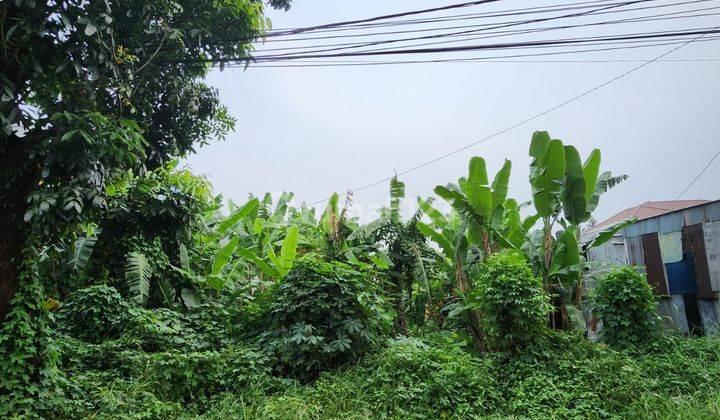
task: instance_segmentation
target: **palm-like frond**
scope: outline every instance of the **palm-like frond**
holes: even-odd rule
[[[613,188],[621,183],[625,181],[629,178],[629,175],[625,174],[622,175],[614,176],[608,179],[607,182],[607,188],[608,190]]]
[[[74,270],[80,270],[86,266],[92,254],[95,245],[97,241],[97,236],[85,236],[80,238],[75,242],[73,252],[68,263]]]
[[[140,304],[143,305],[147,302],[150,290],[150,281],[152,274],[152,268],[148,260],[145,255],[136,251],[132,251],[127,257],[125,276],[128,283],[128,289],[133,298]]]

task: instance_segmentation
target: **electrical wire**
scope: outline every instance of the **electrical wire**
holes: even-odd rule
[[[434,158],[416,165],[406,170],[397,173],[393,176],[401,176],[425,167],[459,153],[479,144],[485,142],[537,119],[580,99],[633,73],[640,70],[653,63],[704,37],[707,34],[700,34],[693,38],[645,62],[569,99],[494,133]],[[349,189],[350,192],[355,193],[389,181],[394,177],[390,176],[356,188]],[[310,204],[313,206],[328,201],[328,199],[323,199]],[[708,168],[709,163],[698,176],[697,179]],[[710,163],[715,160],[720,153],[719,151]]]
[[[720,148],[716,153],[691,182],[679,193],[675,199],[676,200],[680,199],[695,183],[705,172],[720,155]]]
[[[696,35],[706,35],[720,32],[717,28],[694,28],[693,30],[656,33],[658,32],[639,34],[612,36],[571,38],[561,39],[552,39],[536,41],[470,45],[450,47],[410,48],[406,49],[375,51],[358,51],[324,54],[310,54],[287,56],[256,56],[251,59],[256,62],[317,58],[329,58],[396,55],[442,53],[507,49],[564,46],[582,44],[590,44],[594,42],[623,41],[636,41]],[[226,57],[226,58],[199,60],[201,62],[212,62],[216,63],[223,62],[242,61],[237,57]]]
[[[687,11],[667,13],[635,18],[629,18],[599,22],[538,28],[507,30],[488,32],[482,36],[473,36],[460,39],[448,40],[409,45],[405,45],[402,47],[416,47],[463,42],[494,38],[545,32],[568,29],[583,28],[598,26],[613,25],[643,22],[652,22],[682,19],[689,19],[701,17],[719,16],[720,13],[709,13],[690,15],[681,15],[684,13],[691,13],[701,11],[715,10],[720,9],[720,5],[716,7],[706,8]],[[269,51],[279,51],[302,50],[307,53],[319,51],[306,50],[309,48],[314,48],[319,46],[299,46],[295,47],[284,47],[256,50],[255,53],[265,53]],[[356,43],[338,43],[336,44],[326,44],[322,46],[336,46],[363,47],[364,45]],[[370,51],[380,51],[395,48],[393,47],[386,47],[369,50]],[[457,36],[459,35],[449,35],[449,37]]]
[[[392,14],[378,16],[370,18],[348,21],[339,22],[321,25],[278,32],[274,36],[278,34],[285,35],[290,35],[324,29],[378,21],[413,15],[430,13],[435,12],[485,4],[497,2],[501,0],[481,0],[479,1],[467,2],[432,8],[416,10]]]
[[[251,67],[256,68],[268,68],[272,67],[281,68],[306,67],[336,67],[369,66],[401,64],[451,63],[469,63],[492,62],[493,60],[505,62],[516,61],[511,59],[534,57],[542,57],[562,55],[570,55],[634,49],[656,47],[674,45],[685,43],[685,39],[668,42],[657,42],[640,45],[635,45],[615,47],[595,48],[565,51],[559,51],[536,53],[494,55],[481,57],[460,58],[417,60],[370,61],[350,60],[341,61],[333,60],[294,60],[289,63],[256,64]],[[694,42],[708,42],[720,40],[720,36],[712,36]],[[231,64],[227,67],[240,67],[240,64]]]

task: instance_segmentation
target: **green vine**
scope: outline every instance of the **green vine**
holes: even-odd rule
[[[44,305],[44,296],[38,273],[38,253],[35,240],[30,239],[27,246],[23,251],[22,271],[19,277],[19,288],[11,301],[11,308],[7,315],[0,331],[0,354],[4,355],[0,360],[0,416],[32,415],[42,411],[53,399],[48,397],[55,385],[57,356],[58,352],[52,337],[50,326],[51,315]]]

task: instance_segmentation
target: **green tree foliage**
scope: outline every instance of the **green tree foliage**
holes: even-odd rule
[[[124,330],[127,325],[129,306],[116,289],[103,285],[98,285],[79,290],[70,295],[66,301],[62,304],[58,312],[57,320],[63,331],[73,337],[92,343],[97,343],[109,339],[118,337]]]
[[[13,322],[11,301],[20,308],[38,307],[40,302],[18,302],[13,295],[31,285],[20,285],[21,279],[35,284],[37,272],[22,273],[27,250],[54,243],[74,234],[79,226],[108,210],[106,187],[128,171],[138,175],[163,165],[174,157],[183,156],[215,137],[223,138],[235,123],[219,101],[217,92],[199,80],[209,71],[208,60],[250,56],[250,41],[262,34],[268,25],[260,1],[98,1],[61,0],[57,1],[15,0],[0,3],[0,51],[0,168],[0,302],[0,317],[3,323]],[[42,365],[44,359],[33,356],[23,369],[1,372],[10,384],[12,373],[30,378],[31,364]],[[44,324],[42,311],[28,312],[28,328],[35,329]],[[24,351],[2,340],[0,352],[7,354]],[[273,4],[286,8],[289,2],[279,0]]]
[[[320,373],[358,359],[381,337],[387,332],[388,318],[383,300],[376,289],[363,274],[340,262],[324,262],[314,258],[307,257],[297,261],[294,267],[281,283],[273,296],[269,307],[267,331],[262,334],[262,341],[278,361],[281,372],[303,380],[316,378]]]
[[[546,327],[551,307],[548,296],[544,293],[541,280],[535,276],[522,254],[503,252],[494,255],[485,261],[475,282],[477,286],[471,296],[472,306],[480,310],[483,329],[493,347],[503,350],[516,351],[536,341]]]
[[[652,289],[644,275],[640,274],[634,267],[618,268],[601,278],[594,290],[593,303],[593,314],[602,321],[602,327],[601,334],[604,341],[612,345],[620,347],[635,347],[649,344],[657,337],[659,322],[657,311],[657,304]]]

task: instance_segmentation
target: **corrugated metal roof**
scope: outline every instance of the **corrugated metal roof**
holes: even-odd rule
[[[708,200],[675,200],[673,201],[648,201],[637,206],[626,209],[607,219],[599,223],[584,233],[584,235],[595,233],[628,219],[635,218],[639,221],[659,216],[671,212],[711,202]],[[682,220],[680,224],[677,228],[666,230],[668,231],[679,230],[683,227]]]
[[[694,225],[707,222],[720,220],[720,199],[693,207],[679,210],[636,222],[622,230],[622,235],[626,238],[656,232],[661,234],[679,230],[684,226]]]

